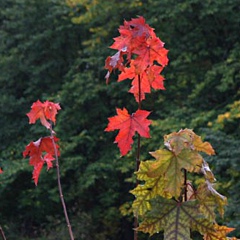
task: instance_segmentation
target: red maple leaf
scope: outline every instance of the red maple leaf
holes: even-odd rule
[[[2,175],[3,171],[0,167],[0,175],[1,173]]]
[[[61,109],[60,104],[47,101],[46,100],[43,104],[41,101],[38,100],[32,104],[31,109],[31,110],[27,115],[29,118],[29,122],[30,124],[34,124],[36,121],[36,120],[40,119],[41,123],[48,129],[49,129],[51,125],[47,120],[49,120],[53,122],[55,125],[56,119],[56,115],[58,111],[59,110]]]
[[[55,160],[55,152],[53,143],[51,137],[44,137],[34,142],[30,142],[26,147],[24,153],[23,151],[23,156],[25,157],[29,156],[30,157],[29,162],[30,165],[34,167],[33,173],[33,177],[35,184],[36,185],[37,185],[40,173],[42,168],[45,162],[47,165],[47,170],[52,167],[52,161]],[[57,153],[58,157],[60,154],[59,147],[60,146],[56,144]],[[55,143],[59,140],[58,138],[54,137],[53,139]]]
[[[152,65],[150,66],[141,73],[140,74],[136,68],[135,62],[136,61],[132,60],[130,66],[130,68],[124,68],[124,72],[121,73],[118,78],[118,81],[122,81],[126,79],[133,79],[132,84],[132,86],[129,92],[134,94],[136,101],[139,102],[139,92],[140,92],[141,92],[141,100],[145,100],[145,93],[150,93],[151,89],[151,87],[154,89],[160,89],[164,90],[165,89],[163,83],[164,77],[160,75],[160,74],[163,69],[163,67],[156,65]],[[140,91],[139,90],[139,77],[140,79],[140,87],[141,85]]]
[[[129,53],[130,53],[140,44],[150,37],[156,37],[155,32],[154,34],[154,29],[152,28],[147,24],[146,25],[145,19],[141,16],[138,18],[134,18],[133,17],[131,21],[124,21],[124,25],[120,26],[119,30],[120,36],[115,38],[114,39],[115,42],[110,46],[110,48],[119,50],[124,49]]]
[[[150,137],[149,128],[150,123],[151,125],[151,121],[147,119],[147,117],[150,113],[149,111],[143,110],[138,110],[134,113],[130,115],[129,115],[128,111],[124,108],[123,110],[116,108],[117,115],[112,117],[108,118],[109,122],[107,127],[104,131],[109,131],[120,130],[117,136],[116,137],[114,142],[117,143],[120,150],[122,156],[127,154],[131,148],[132,142],[133,144],[133,139],[132,139],[136,131],[137,132],[138,132],[140,136],[148,138]]]
[[[165,67],[168,63],[168,59],[167,55],[168,51],[164,48],[164,44],[159,38],[155,37],[156,38],[149,38],[144,42],[137,47],[133,52],[134,53],[138,55],[139,56],[135,59],[135,63],[137,67],[137,68],[145,70],[148,66],[153,64],[155,60],[157,62],[162,66]]]

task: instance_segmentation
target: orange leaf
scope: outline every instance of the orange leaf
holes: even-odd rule
[[[208,233],[204,234],[204,240],[226,240],[228,239],[226,235],[234,230],[234,228],[230,228],[226,226],[220,226],[216,224],[214,226],[214,230],[209,231]]]
[[[32,104],[31,109],[31,110],[27,115],[29,118],[29,122],[30,124],[34,124],[39,118],[42,124],[42,125],[49,129],[50,127],[50,123],[46,120],[49,120],[53,122],[55,125],[56,119],[56,115],[58,111],[59,110],[61,109],[60,104],[47,101],[46,100],[43,104],[41,101],[38,100]]]
[[[137,132],[143,137],[149,138],[150,136],[149,130],[149,126],[152,122],[146,118],[151,113],[148,111],[142,110],[138,110],[134,113],[130,115],[129,115],[128,111],[124,108],[123,110],[117,108],[116,111],[117,111],[117,115],[113,117],[108,118],[109,122],[107,127],[104,131],[109,131],[120,130],[118,134],[115,139],[115,143],[118,143],[118,146],[120,150],[122,156],[127,154],[130,150],[133,142],[133,137],[135,133],[136,132]]]

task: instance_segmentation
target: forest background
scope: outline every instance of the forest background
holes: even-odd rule
[[[186,127],[192,129],[212,144],[217,153],[216,156],[206,157],[218,181],[218,191],[229,198],[224,219],[220,219],[220,223],[237,228],[232,234],[240,238],[240,137],[240,13],[239,0],[202,1],[198,0],[179,1],[175,0],[140,0],[110,1],[67,0],[0,0],[0,166],[4,172],[0,177],[0,223],[8,239],[68,239],[67,230],[58,194],[56,173],[53,169],[41,172],[37,188],[31,179],[32,169],[22,155],[25,145],[33,139],[45,134],[40,126],[30,126],[26,115],[32,103],[38,99],[59,102],[62,108],[57,117],[56,130],[60,139],[61,154],[60,163],[63,189],[76,239],[99,240],[132,239],[133,216],[122,216],[126,211],[126,202],[131,202],[134,198],[128,191],[134,187],[135,149],[122,159],[114,142],[114,133],[106,133],[107,118],[114,115],[116,106],[121,108],[127,104],[130,111],[135,108],[133,98],[126,93],[128,88],[127,84],[117,83],[114,79],[106,86],[104,63],[106,57],[114,53],[108,48],[118,34],[118,27],[125,21],[140,15],[144,17],[169,50],[169,64],[164,71],[166,91],[156,91],[147,97],[143,104],[145,109],[154,110],[150,117],[154,121],[151,128],[152,138],[143,141],[142,152],[142,159],[149,159],[148,153],[162,145],[162,136]],[[147,235],[140,235],[139,239],[149,239]],[[158,239],[154,235],[151,239]]]

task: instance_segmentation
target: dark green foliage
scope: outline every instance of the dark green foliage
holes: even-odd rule
[[[31,169],[27,165],[27,160],[22,160],[21,152],[30,140],[36,140],[41,134],[42,129],[28,125],[27,113],[33,101],[46,99],[60,102],[62,109],[57,118],[56,130],[60,138],[61,152],[60,165],[62,177],[63,189],[77,239],[132,239],[132,219],[123,217],[119,214],[119,208],[124,202],[134,200],[128,191],[133,188],[132,181],[135,154],[134,149],[123,161],[120,157],[116,146],[112,144],[115,134],[104,133],[108,117],[115,114],[115,107],[129,106],[128,110],[136,110],[134,101],[131,95],[126,93],[128,86],[111,80],[111,88],[105,85],[104,59],[113,52],[107,48],[118,34],[117,29],[124,19],[128,20],[139,15],[145,16],[148,24],[155,28],[156,34],[166,43],[165,47],[169,50],[170,65],[164,70],[166,91],[156,92],[142,103],[145,109],[154,111],[150,118],[156,120],[151,128],[153,139],[144,141],[141,151],[143,160],[149,158],[148,152],[159,147],[164,134],[188,127],[201,134],[200,128],[205,127],[216,121],[218,115],[227,112],[229,104],[239,99],[240,92],[239,63],[240,52],[239,37],[240,10],[238,1],[202,1],[198,0],[182,1],[165,0],[161,1],[148,0],[144,1],[101,1],[94,7],[94,0],[88,9],[82,4],[70,9],[63,0],[0,0],[0,133],[0,167],[3,167],[4,174],[0,176],[0,223],[6,230],[7,237],[20,239],[38,237],[44,239],[54,239],[55,232],[61,233],[65,226],[56,186],[56,174],[54,169],[41,174],[37,189],[31,180]],[[239,228],[239,213],[237,209],[239,196],[239,162],[239,119],[235,119],[233,125],[229,124],[217,132],[206,130],[206,139],[212,143],[218,154],[210,164],[218,182],[223,182],[218,191],[229,197],[229,206],[224,221],[229,225]],[[77,22],[70,22],[73,16],[82,18]],[[138,239],[149,239],[140,234]],[[58,235],[57,239],[65,239]]]

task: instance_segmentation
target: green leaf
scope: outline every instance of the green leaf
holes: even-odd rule
[[[137,230],[143,232],[148,233],[152,235],[161,231],[164,231],[164,239],[167,240],[171,239],[172,240],[180,240],[182,239],[187,240],[191,240],[190,233],[190,225],[191,221],[197,221],[198,215],[198,206],[197,201],[178,202],[161,198],[157,198],[153,203],[155,209],[151,211],[146,216],[143,221],[140,225]]]
[[[202,165],[203,159],[201,155],[196,151],[191,150],[187,149],[184,149],[177,155],[173,152],[167,150],[161,149],[151,153],[151,155],[155,157],[156,161],[152,163],[149,167],[147,174],[150,178],[155,178],[161,176],[163,176],[166,182],[165,192],[166,191],[177,199],[181,194],[182,189],[184,186],[184,176],[182,170],[182,168],[190,172],[200,172],[201,170],[200,166]]]

